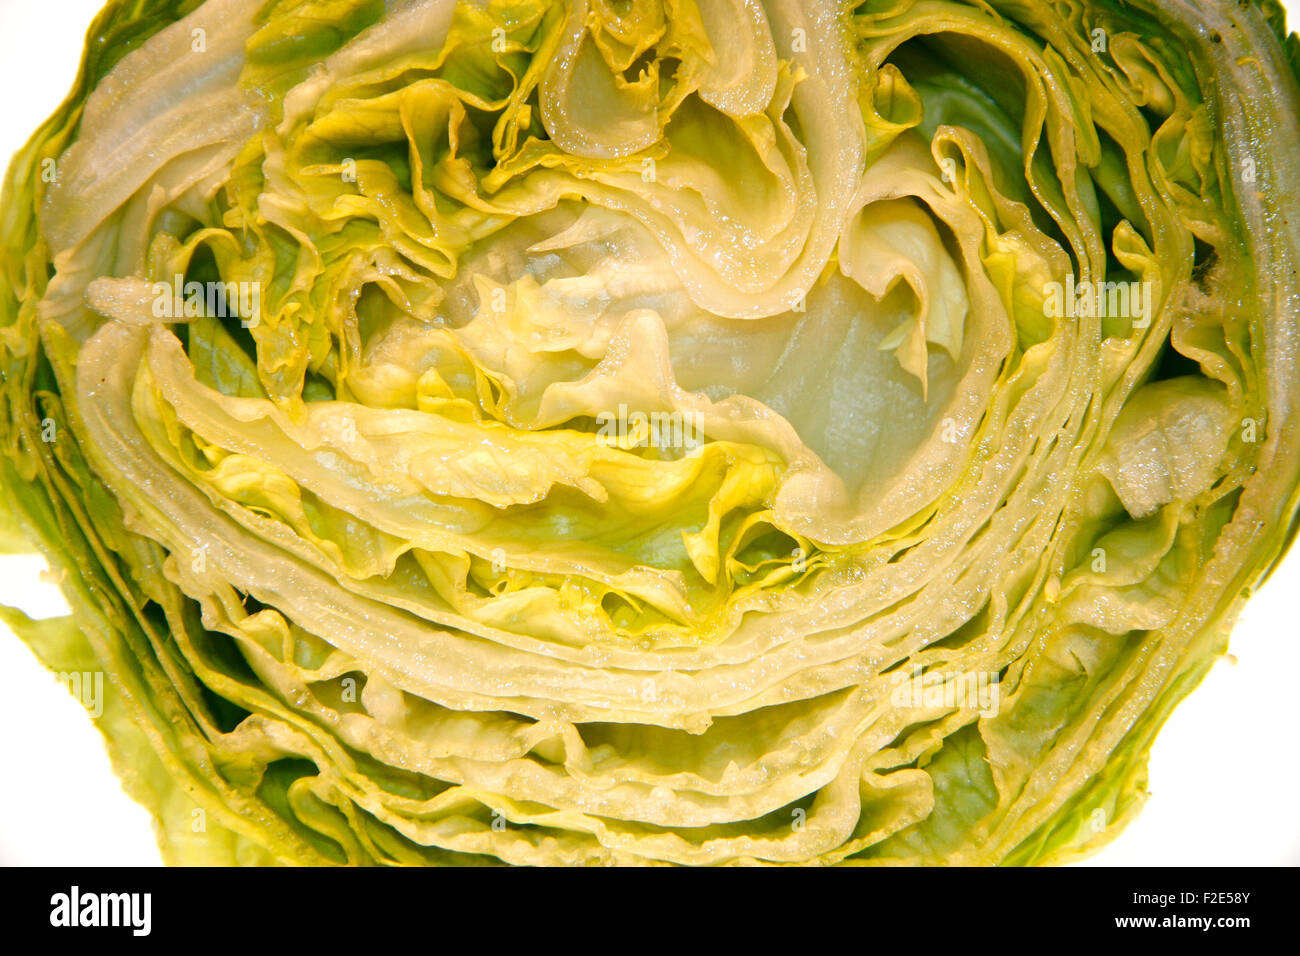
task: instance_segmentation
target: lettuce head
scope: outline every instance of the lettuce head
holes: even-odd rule
[[[1031,864],[1067,861],[1109,840],[1142,805],[1152,736],[1221,654],[1239,606],[1283,552],[1294,529],[1300,473],[1300,48],[1272,0],[112,0],[92,25],[74,92],[12,161],[0,215],[0,485],[5,546],[43,552],[74,609],[67,619],[6,618],[53,670],[107,675],[101,728],[129,792],[153,811],[169,862],[224,864]]]

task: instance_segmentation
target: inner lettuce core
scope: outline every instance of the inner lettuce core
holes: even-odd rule
[[[177,864],[1038,864],[1071,861],[1112,839],[1144,801],[1147,752],[1162,721],[1226,650],[1229,625],[1293,534],[1300,469],[1296,382],[1300,307],[1300,47],[1273,1],[1027,0],[113,0],[93,23],[75,90],[12,162],[0,222],[0,467],[6,548],[41,550],[74,608],[68,619],[5,618],[54,671],[108,675],[100,725],[127,790],[155,814],[164,858]]]

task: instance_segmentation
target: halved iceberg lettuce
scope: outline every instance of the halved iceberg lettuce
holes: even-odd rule
[[[164,855],[175,863],[435,864],[1050,863],[1087,853],[1117,833],[1143,802],[1147,749],[1169,712],[1224,651],[1232,619],[1294,534],[1300,466],[1296,353],[1300,334],[1300,50],[1273,2],[825,0],[114,0],[93,25],[75,91],[15,159],[5,184],[0,281],[0,479],[12,526],[49,558],[75,612],[63,621],[6,616],[52,669],[108,674],[102,728],[129,791],[158,815]]]

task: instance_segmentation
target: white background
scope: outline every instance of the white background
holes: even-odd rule
[[[1298,547],[1248,606],[1232,639],[1232,657],[1217,663],[1203,684],[1175,711],[1153,747],[1150,764],[1150,799],[1135,823],[1086,865],[1300,865],[1300,759],[1295,731],[1300,675],[1300,551]],[[0,865],[159,865],[149,815],[125,795],[111,770],[99,736],[83,709],[0,623]],[[0,160],[3,164],[62,100],[76,73],[85,31],[102,0],[0,0],[0,88],[6,101],[0,131]],[[36,618],[65,612],[58,589],[40,580],[41,559],[0,555],[0,602],[21,607]],[[1300,0],[1285,0],[1293,29],[1300,25]]]

